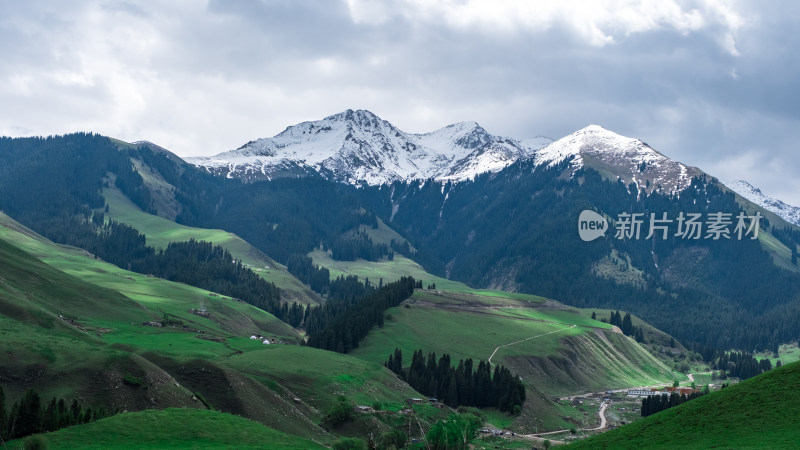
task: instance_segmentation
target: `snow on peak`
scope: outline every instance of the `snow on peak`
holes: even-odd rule
[[[746,199],[774,213],[790,223],[800,226],[800,207],[790,205],[778,199],[773,198],[766,195],[758,188],[744,180],[735,180],[734,181],[723,183],[732,190]]]
[[[571,158],[570,166],[575,170],[584,166],[592,167],[607,175],[613,175],[628,183],[633,182],[642,187],[650,189],[661,189],[667,192],[680,191],[689,185],[692,177],[701,173],[698,169],[686,166],[670,159],[655,150],[640,140],[623,136],[608,130],[598,125],[589,125],[535,152],[534,158],[537,165],[553,166]]]
[[[187,157],[187,161],[216,173],[252,180],[267,178],[287,169],[317,172],[331,176],[336,180],[354,184],[362,182],[372,185],[388,183],[398,180],[426,179],[463,180],[488,171],[497,171],[530,154],[530,150],[516,141],[491,135],[475,122],[463,122],[452,124],[430,133],[414,134],[401,131],[388,122],[366,110],[347,110],[317,121],[300,123],[289,127],[276,136],[252,141],[237,149],[211,157]]]
[[[399,181],[430,179],[456,181],[471,179],[482,173],[499,171],[519,160],[533,158],[535,164],[552,166],[570,158],[573,171],[584,166],[594,167],[606,176],[619,177],[627,183],[634,182],[644,187],[672,192],[688,187],[692,176],[700,174],[699,170],[668,159],[639,140],[622,136],[597,125],[590,125],[556,141],[541,136],[522,141],[492,135],[474,121],[458,122],[431,132],[421,134],[405,133],[368,110],[348,110],[321,119],[290,126],[276,136],[252,141],[237,149],[214,156],[187,158],[189,162],[215,173],[250,181],[281,176],[315,173],[346,183],[378,185]]]

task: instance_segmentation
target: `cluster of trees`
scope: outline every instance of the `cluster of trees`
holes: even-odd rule
[[[681,404],[699,397],[707,393],[707,389],[700,392],[694,392],[688,395],[675,393],[649,396],[642,399],[641,412],[641,417],[646,417],[664,410]]]
[[[13,218],[49,238],[52,219],[76,216],[88,218],[92,210],[104,208],[105,202],[100,192],[109,173],[115,174],[117,183],[126,195],[146,211],[151,210],[151,198],[140,176],[132,166],[129,152],[119,150],[108,138],[88,133],[78,133],[65,136],[22,138],[0,138],[0,208]]]
[[[158,251],[146,245],[146,237],[130,226],[112,221],[102,226],[72,218],[65,222],[75,226],[62,228],[61,241],[84,248],[105,260],[125,269],[187,284],[237,298],[266,311],[294,326],[299,326],[305,316],[302,305],[282,303],[280,299],[280,290],[274,283],[268,282],[234,258],[227,250],[208,242],[193,240],[169,244],[167,248]]]
[[[724,352],[711,362],[711,368],[714,370],[720,370],[724,372],[723,378],[731,377],[743,380],[750,378],[772,369],[772,364],[770,360],[766,358],[759,360],[752,354],[745,352],[735,352]]]
[[[480,361],[476,368],[472,359],[460,360],[455,368],[451,366],[451,357],[444,353],[437,361],[435,353],[429,353],[426,359],[421,350],[415,351],[409,367],[403,367],[403,352],[397,348],[384,365],[404,380],[413,388],[422,394],[438,398],[451,407],[465,406],[488,407],[496,407],[503,411],[515,414],[519,413],[526,396],[524,386],[519,378],[502,365],[496,365],[493,371],[488,362]]]
[[[314,264],[311,258],[305,255],[297,254],[292,254],[287,260],[287,270],[302,282],[310,287],[315,292],[322,294],[326,294],[330,283],[330,273],[328,269]]]
[[[176,195],[183,209],[176,219],[177,223],[206,228],[218,228],[234,232],[278,261],[285,263],[292,254],[305,254],[322,244],[324,248],[330,248],[341,235],[362,225],[372,226],[376,224],[375,214],[365,213],[356,189],[350,186],[327,181],[312,175],[304,178],[284,178],[246,184],[233,180],[220,186],[197,176],[198,186],[185,185],[182,192]],[[193,172],[199,169],[186,166],[185,171]]]
[[[168,280],[182,282],[198,287],[240,299],[252,305],[269,312],[284,321],[294,326],[299,326],[304,316],[302,305],[282,303],[280,299],[280,290],[274,283],[268,282],[246,267],[240,261],[233,258],[229,251],[209,242],[190,240],[191,241],[170,244],[163,250],[149,252],[146,257],[128,262],[128,268],[139,273],[151,274]]]
[[[772,234],[781,242],[791,250],[791,263],[798,266],[798,246],[800,246],[800,230],[789,227],[780,229],[776,227],[772,227]]]
[[[618,310],[610,314],[608,321],[609,324],[619,327],[624,335],[634,337],[637,342],[643,342],[644,340],[643,332],[641,327],[637,327],[632,324],[631,314],[626,312],[625,317],[622,316]],[[596,315],[593,311],[592,318],[596,320]]]
[[[353,275],[345,276],[341,275],[330,282],[328,289],[328,300],[322,305],[314,307],[309,307],[306,311],[304,325],[307,335],[313,335],[319,333],[332,322],[349,311],[357,301],[373,293],[377,288],[367,281],[363,282],[359,281],[358,277]]]
[[[449,449],[462,450],[470,448],[469,441],[476,437],[479,429],[482,424],[482,420],[478,417],[472,414],[459,414],[453,413],[445,419],[441,420],[434,424],[426,435],[427,443],[430,449],[441,450]]]
[[[399,281],[387,284],[364,297],[334,301],[330,300],[323,305],[309,309],[306,331],[309,336],[308,344],[313,347],[345,353],[357,347],[360,342],[375,325],[382,327],[384,323],[384,312],[389,308],[398,305],[413,294],[415,282],[412,277],[402,277]]]
[[[44,404],[38,392],[33,389],[27,390],[19,401],[14,403],[10,410],[6,410],[6,400],[4,390],[0,386],[0,436],[4,442],[38,433],[55,431],[62,428],[94,421],[113,415],[102,408],[84,407],[74,399],[69,406],[63,399],[52,398],[50,402]]]
[[[389,260],[393,260],[393,251],[385,244],[375,244],[369,236],[364,232],[357,232],[353,233],[346,233],[336,238],[331,246],[331,256],[333,260],[354,261],[360,258],[369,261],[377,261],[386,256]]]

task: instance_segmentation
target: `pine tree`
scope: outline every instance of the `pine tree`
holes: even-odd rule
[[[633,328],[632,321],[631,317],[629,313],[626,313],[623,320],[622,319],[622,324],[621,329],[624,335],[629,336],[633,334]]]
[[[5,394],[1,385],[0,388],[0,437],[4,442],[8,437],[6,432],[8,420],[8,416],[6,411],[5,398]]]
[[[42,413],[41,400],[38,393],[32,389],[28,389],[20,401],[14,428],[14,434],[17,438],[41,432],[42,430]]]

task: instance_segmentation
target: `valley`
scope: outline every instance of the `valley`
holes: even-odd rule
[[[762,208],[730,194],[715,181],[671,161],[644,144],[592,126],[540,150],[488,135],[478,127],[462,125],[434,133],[455,133],[432,147],[428,135],[428,150],[448,142],[478,152],[453,166],[442,163],[439,181],[419,180],[401,170],[381,184],[358,178],[365,168],[310,165],[290,177],[263,169],[265,177],[223,178],[207,167],[196,168],[152,144],[137,146],[95,135],[56,136],[39,142],[3,141],[0,186],[0,214],[0,350],[6,357],[0,372],[5,401],[0,414],[34,390],[45,400],[56,397],[105,408],[116,415],[44,435],[53,446],[69,447],[89,434],[128,424],[136,431],[157,420],[167,426],[143,433],[142,446],[159,439],[181,446],[208,439],[209,445],[249,447],[256,441],[220,432],[216,441],[198,430],[177,434],[166,424],[183,420],[201,430],[209,420],[252,429],[251,433],[285,448],[328,447],[352,439],[379,446],[420,448],[448,423],[476,423],[485,428],[514,434],[511,439],[482,433],[475,443],[520,448],[552,435],[552,443],[582,439],[638,420],[638,400],[618,391],[645,386],[720,384],[714,377],[751,377],[796,360],[793,288],[800,285],[791,247],[799,234],[772,213],[757,239],[739,245],[602,239],[587,245],[568,232],[579,209],[665,208],[672,212],[699,201],[711,208]],[[355,111],[325,120],[385,131],[389,125]],[[464,177],[480,160],[514,146],[516,156],[485,172]],[[426,384],[411,376],[413,354],[427,355]],[[663,187],[637,190],[636,183],[653,184],[674,172],[689,175]],[[230,280],[244,280],[272,296],[272,304]],[[631,163],[631,152],[653,164],[647,171]],[[732,327],[750,313],[757,327]],[[47,213],[38,206],[55,198],[59,207]],[[66,167],[82,178],[54,176]],[[45,156],[55,148],[64,151],[51,162]]]

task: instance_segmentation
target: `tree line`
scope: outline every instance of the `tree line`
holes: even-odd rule
[[[421,349],[414,352],[409,367],[403,367],[403,355],[400,349],[396,348],[384,365],[420,393],[437,398],[449,406],[454,408],[459,406],[496,407],[502,411],[518,414],[526,397],[524,385],[521,380],[502,365],[496,365],[493,370],[488,362],[480,361],[476,368],[472,359],[459,360],[457,367],[452,367],[450,354],[443,354],[437,361],[435,353],[430,353],[425,358]]]
[[[625,336],[633,337],[638,342],[644,342],[644,337],[643,332],[641,327],[633,326],[631,314],[626,312],[625,317],[622,316],[618,310],[611,313],[607,323],[619,327],[622,332]],[[592,319],[597,319],[596,313],[592,312]],[[601,321],[605,321],[605,319],[601,319]]]
[[[377,261],[386,256],[389,260],[393,260],[394,254],[387,244],[375,244],[369,236],[364,231],[352,233],[346,233],[336,238],[331,246],[331,258],[335,260],[350,261],[354,261],[360,258],[369,261]]]
[[[33,389],[28,389],[23,395],[21,399],[13,404],[10,410],[6,410],[6,399],[4,390],[0,385],[0,436],[4,442],[39,433],[55,431],[65,427],[92,422],[116,414],[106,410],[102,407],[86,407],[74,400],[68,406],[64,399],[53,398],[47,403],[43,402],[38,392]]]
[[[309,336],[308,345],[318,348],[344,353],[358,347],[360,342],[374,326],[382,327],[384,323],[384,312],[388,309],[399,304],[413,294],[415,282],[412,277],[403,277],[399,280],[385,285],[362,297],[340,298],[331,300],[320,306],[309,308],[306,325],[306,331]],[[368,279],[364,284],[366,290],[369,285]],[[358,283],[357,279],[353,280]]]
[[[688,396],[685,394],[680,394],[673,392],[668,395],[664,394],[651,395],[642,399],[641,412],[641,417],[645,417],[684,403],[704,395],[706,392],[692,392]]]
[[[752,354],[745,352],[740,352],[735,351],[731,352],[724,352],[720,354],[710,363],[712,370],[719,370],[723,371],[723,379],[730,377],[737,378],[744,380],[768,371],[772,369],[772,364],[770,360],[766,358],[759,360]]]

